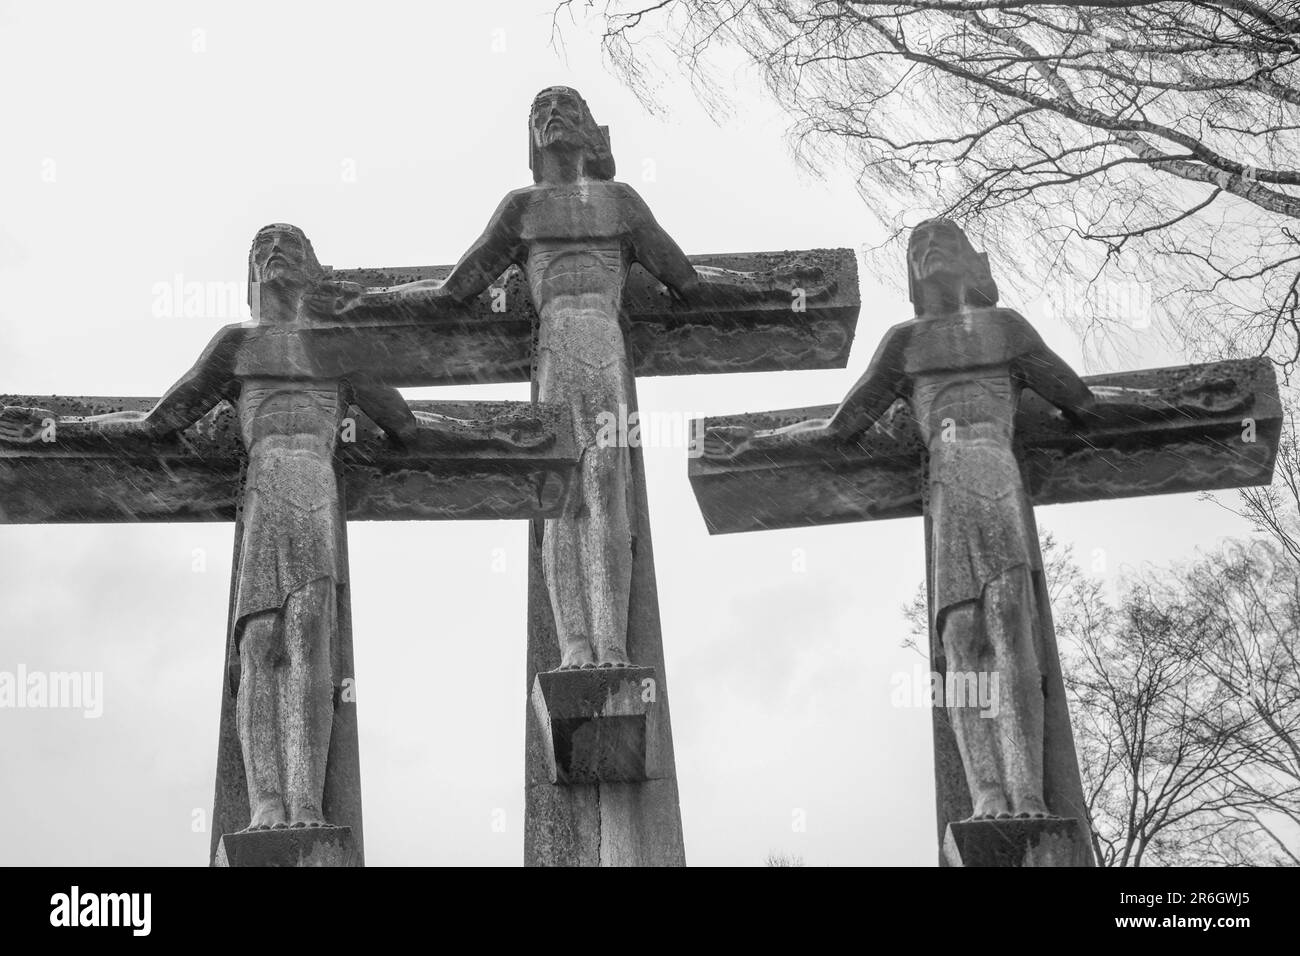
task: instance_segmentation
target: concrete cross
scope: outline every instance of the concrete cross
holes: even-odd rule
[[[438,419],[483,437],[540,425],[548,440],[531,448],[397,447],[360,407],[347,410],[353,432],[336,453],[340,491],[347,520],[531,519],[528,692],[537,674],[555,668],[555,636],[540,561],[540,521],[563,513],[578,450],[569,410],[536,403],[414,401],[409,405],[418,417]],[[96,436],[17,445],[0,442],[0,524],[235,521],[236,575],[243,531],[239,501],[247,463],[238,414],[225,400],[177,435],[153,440]],[[782,302],[735,308],[684,305],[638,267],[634,268],[625,293],[630,361],[638,376],[842,367],[847,361],[858,310],[856,264],[849,249],[805,252],[691,257],[694,264],[763,272],[790,261],[816,264],[834,290],[803,310]],[[629,644],[637,660],[658,664],[662,730],[668,742],[662,780],[557,786],[554,762],[532,705],[528,705],[526,861],[533,863],[681,862],[681,838],[652,557],[640,451],[634,447],[637,538]],[[360,376],[384,387],[528,381],[533,374],[537,317],[518,268],[511,268],[483,293],[463,303],[441,305],[436,316],[410,321],[390,315],[346,321],[326,317],[295,333],[313,355],[315,375]],[[352,829],[355,846],[347,859],[363,861],[356,705],[344,687],[354,679],[349,607],[344,589],[339,603],[335,706],[325,786],[325,816]],[[210,859],[233,865],[256,865],[261,856],[245,847],[241,864],[220,841],[249,825],[249,796],[238,734],[235,692],[224,681]],[[147,411],[157,403],[152,398],[4,395],[0,405],[41,408],[61,417]],[[448,275],[451,266],[333,270],[328,277],[376,289]],[[235,659],[233,620],[227,623],[227,660]]]
[[[993,720],[964,702],[947,700],[933,710],[938,836],[944,865],[1091,865],[1090,833],[1033,517],[1034,505],[1242,487],[1269,482],[1282,420],[1272,365],[1263,359],[1079,377],[1047,348],[1021,315],[997,305],[997,290],[984,255],[976,253],[954,223],[934,219],[915,229],[909,250],[909,284],[917,317],[890,328],[864,376],[842,404],[706,419],[706,456],[690,462],[689,475],[709,531],[718,534],[914,516],[925,517],[932,667],[939,687],[948,687],[949,672],[1000,675],[1003,713]]]

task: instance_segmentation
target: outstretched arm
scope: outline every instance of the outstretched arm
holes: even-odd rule
[[[457,302],[465,302],[482,292],[508,268],[522,258],[523,246],[520,227],[524,200],[519,192],[512,192],[505,197],[498,206],[485,230],[461,258],[440,287],[443,293]]]
[[[634,258],[653,276],[665,285],[676,298],[689,301],[698,292],[702,278],[672,237],[660,227],[648,207],[634,189],[627,185],[625,200],[631,225],[632,250]]]
[[[345,319],[361,320],[399,316],[404,318],[427,319],[437,317],[448,302],[465,303],[483,291],[510,266],[521,259],[523,246],[520,235],[521,199],[519,193],[512,192],[502,200],[482,234],[462,257],[445,280],[419,280],[376,292],[347,291],[337,300],[331,311]]]
[[[1045,344],[1035,329],[1023,317],[1018,328],[1020,338],[1019,355],[1015,363],[1022,382],[1045,400],[1058,408],[1069,420],[1081,425],[1086,417],[1094,412],[1097,397],[1071,367]]]
[[[213,338],[193,367],[147,412],[127,411],[91,416],[58,416],[43,408],[7,407],[0,411],[0,442],[21,444],[91,437],[160,437],[180,431],[197,421],[230,393],[233,387],[234,356],[240,343],[239,326],[226,326]]]
[[[829,422],[828,429],[837,436],[846,438],[861,432],[875,423],[907,391],[907,378],[905,368],[905,353],[911,327],[910,321],[893,326],[886,332],[865,371],[837,408]]]
[[[817,298],[829,291],[820,268],[797,268],[784,272],[760,273],[694,266],[670,235],[658,224],[648,207],[632,187],[625,186],[634,258],[653,276],[665,285],[677,299],[697,305],[716,305],[744,304],[774,299],[786,300],[795,287],[806,287],[805,298]]]
[[[1019,374],[1026,385],[1060,410],[1067,419],[1078,426],[1106,427],[1111,424],[1129,426],[1138,421],[1184,420],[1190,417],[1226,415],[1248,408],[1252,400],[1250,393],[1228,377],[1212,373],[1188,381],[1151,388],[1123,386],[1089,386],[1061,359],[1050,350],[1026,322],[1024,326],[1024,351],[1017,361]]]
[[[417,425],[415,416],[404,398],[396,388],[373,382],[354,382],[352,384],[353,400],[363,413],[383,429],[390,437],[403,444],[408,443],[414,436]]]
[[[806,420],[779,428],[755,430],[745,426],[722,426],[709,429],[704,440],[704,456],[713,458],[728,459],[756,452],[769,452],[777,449],[824,439],[848,439],[870,427],[906,392],[908,384],[904,361],[910,323],[904,322],[888,330],[866,370],[830,418]]]
[[[235,358],[242,341],[242,332],[239,326],[225,326],[215,335],[191,369],[174,384],[144,417],[143,421],[147,430],[154,435],[167,435],[183,430],[196,422],[231,393],[234,385]]]
[[[373,382],[354,382],[352,384],[353,400],[358,407],[400,445],[447,452],[481,451],[486,449],[513,451],[533,451],[553,443],[554,435],[548,432],[544,420],[534,416],[514,416],[506,421],[462,419],[434,412],[412,410],[396,388]]]

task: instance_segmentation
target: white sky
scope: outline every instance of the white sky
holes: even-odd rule
[[[154,317],[156,283],[243,282],[247,247],[258,226],[278,220],[303,226],[323,262],[340,267],[455,262],[507,190],[528,182],[525,117],[534,92],[556,82],[578,87],[611,135],[619,169],[688,253],[859,246],[880,239],[846,176],[810,180],[787,155],[782,117],[762,100],[753,74],[735,73],[742,108],[725,127],[714,126],[684,87],[667,87],[668,117],[649,117],[601,65],[595,42],[570,30],[567,61],[550,48],[547,0],[487,4],[219,2],[0,4],[0,88],[7,90],[0,169],[0,393],[157,395],[189,366],[216,327],[238,316]],[[687,854],[692,864],[758,865],[770,850],[801,855],[808,864],[931,864],[935,858],[929,711],[890,706],[891,676],[915,667],[900,609],[924,576],[920,520],[709,538],[688,485],[683,449],[647,450],[646,458]],[[0,670],[103,671],[105,706],[98,721],[67,711],[0,710],[0,862],[16,864],[206,864],[209,837],[192,823],[211,809],[231,542],[230,525],[0,527]],[[377,864],[518,864],[522,858],[525,523],[353,524],[350,535],[367,862]],[[1040,523],[1113,575],[1127,566],[1181,559],[1244,526],[1216,505],[1179,496],[1040,509]],[[858,340],[848,370],[641,380],[642,410],[715,414],[836,402],[857,377],[884,329],[910,313],[903,290],[864,275]],[[1034,303],[1016,303],[1062,356],[1081,361],[1075,337]],[[526,399],[521,386],[413,391],[409,395]],[[506,549],[506,571],[493,571],[494,549]],[[206,556],[206,572],[192,571],[196,548]],[[1164,362],[1134,354],[1126,368]]]

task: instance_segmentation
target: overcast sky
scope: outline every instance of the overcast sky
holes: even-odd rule
[[[0,3],[0,87],[6,90],[0,158],[0,394],[157,395],[187,369],[216,328],[239,315],[155,316],[159,282],[243,283],[248,244],[260,225],[283,220],[305,228],[322,262],[341,267],[455,262],[507,190],[527,183],[526,116],[533,94],[549,84],[575,85],[610,132],[619,169],[688,253],[861,246],[881,239],[847,175],[810,179],[787,154],[782,116],[763,100],[754,74],[734,73],[741,108],[721,127],[707,117],[684,85],[666,87],[667,116],[649,116],[602,66],[595,40],[571,29],[565,58],[551,48],[548,3],[221,3]],[[756,865],[772,850],[821,864],[932,864],[935,856],[929,711],[891,706],[891,678],[922,663],[900,644],[908,632],[900,611],[924,576],[920,519],[709,538],[689,489],[683,448],[645,453],[688,863]],[[98,720],[67,711],[0,710],[0,863],[206,865],[215,755],[232,529],[229,525],[0,527],[0,669],[103,672],[105,709]],[[372,864],[519,864],[522,846],[526,525],[522,522],[358,523],[349,528],[367,860]],[[638,385],[643,410],[716,414],[837,402],[860,373],[884,328],[909,316],[900,261],[890,276],[863,275],[861,322],[847,370],[643,380]],[[1182,559],[1245,527],[1225,510],[1187,496],[1041,508],[1040,524],[1104,567],[1111,585],[1127,568]],[[1015,302],[1061,355],[1085,368],[1073,333],[1040,302]],[[418,397],[527,398],[520,386],[409,391]],[[1169,361],[1139,335],[1124,368]]]

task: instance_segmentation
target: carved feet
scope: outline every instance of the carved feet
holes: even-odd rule
[[[256,807],[250,819],[250,824],[242,832],[254,832],[272,830],[318,828],[339,828],[335,825],[326,822],[321,810],[314,806],[303,806],[295,807],[287,814],[281,800],[265,800]]]
[[[594,653],[590,644],[584,639],[570,641],[562,646],[560,670],[629,667],[631,663],[623,647],[610,644],[601,644],[597,646]]]
[[[1051,813],[1040,795],[1034,794],[1013,794],[1010,800],[1002,792],[984,792],[975,800],[974,811],[967,821],[1027,819],[1060,819],[1057,815]]]

